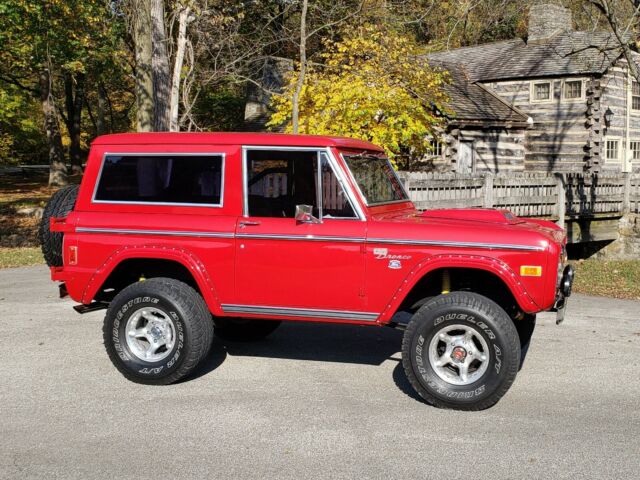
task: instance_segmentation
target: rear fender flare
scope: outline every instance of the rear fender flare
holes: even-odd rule
[[[99,289],[114,270],[122,261],[129,259],[158,259],[175,261],[185,267],[194,278],[210,311],[215,315],[222,315],[221,303],[216,292],[215,286],[204,265],[196,255],[189,251],[182,248],[159,245],[144,245],[140,246],[128,246],[115,250],[95,272],[87,284],[82,297],[82,304],[88,304],[92,301]]]
[[[426,257],[416,265],[403,281],[401,285],[381,314],[378,321],[383,324],[389,322],[407,295],[420,280],[431,271],[443,268],[470,268],[484,270],[494,274],[504,282],[509,289],[522,310],[527,313],[533,313],[539,311],[540,309],[508,264],[498,259],[486,256],[457,254],[443,254]]]

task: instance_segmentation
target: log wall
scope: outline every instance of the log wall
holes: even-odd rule
[[[531,94],[531,80],[517,80],[487,83],[487,87],[504,100],[532,117],[534,121],[533,128],[526,131],[524,170],[531,171],[583,172],[590,159],[591,155],[588,144],[590,127],[588,120],[590,113],[587,102],[589,89],[593,87],[591,77],[575,77],[574,80],[583,79],[584,100],[563,100],[561,95],[563,79],[535,79],[535,81],[549,80],[552,86],[552,100],[545,103],[532,103],[530,98]]]

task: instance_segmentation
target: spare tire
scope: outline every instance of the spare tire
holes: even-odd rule
[[[39,228],[39,237],[44,258],[48,266],[63,266],[63,260],[62,249],[63,241],[63,232],[50,232],[50,218],[64,218],[73,210],[78,196],[78,185],[70,185],[55,192],[45,207]]]

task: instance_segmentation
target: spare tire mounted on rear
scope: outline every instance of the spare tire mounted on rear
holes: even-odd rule
[[[63,266],[63,254],[62,250],[63,242],[63,233],[59,232],[51,232],[50,227],[50,218],[64,218],[73,210],[78,196],[78,185],[70,185],[55,192],[47,204],[44,210],[38,233],[44,258],[48,266]]]

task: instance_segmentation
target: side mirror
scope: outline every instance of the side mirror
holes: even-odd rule
[[[310,205],[296,205],[295,218],[296,222],[301,223],[308,223],[317,224],[322,222],[317,218],[312,215],[313,207]]]

